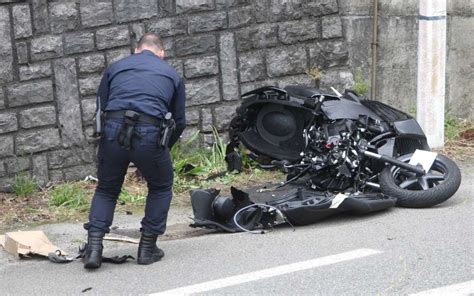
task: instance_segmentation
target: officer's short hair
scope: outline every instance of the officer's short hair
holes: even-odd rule
[[[137,48],[139,48],[143,46],[143,45],[159,47],[157,48],[164,51],[164,46],[162,40],[160,36],[154,33],[150,32],[145,34],[139,39],[139,40],[137,44]]]

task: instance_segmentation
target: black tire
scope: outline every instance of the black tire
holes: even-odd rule
[[[461,182],[461,174],[457,165],[450,159],[445,156],[438,154],[429,172],[420,178],[418,178],[413,174],[409,177],[405,176],[399,172],[402,170],[398,167],[392,166],[385,167],[380,174],[379,179],[381,190],[386,195],[397,198],[397,206],[412,208],[421,208],[434,206],[445,201],[455,194],[459,187]],[[398,158],[402,161],[407,162],[411,159],[412,154],[408,154]]]

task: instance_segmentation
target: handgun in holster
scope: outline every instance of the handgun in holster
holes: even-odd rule
[[[163,122],[161,132],[160,146],[164,147],[168,147],[171,136],[175,130],[176,127],[174,119],[172,118],[172,114],[173,113],[169,112],[165,115]]]
[[[103,130],[104,117],[104,113],[101,108],[101,100],[99,96],[97,96],[96,99],[96,112],[94,118],[95,119],[94,130],[92,136],[92,137],[96,138],[100,138],[102,136]]]
[[[126,110],[124,116],[124,122],[119,132],[118,143],[126,150],[130,150],[132,147],[132,139],[136,136],[140,137],[139,136],[135,130],[135,126],[138,121],[140,114],[137,112],[130,110]]]

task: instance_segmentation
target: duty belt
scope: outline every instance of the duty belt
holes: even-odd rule
[[[141,136],[135,131],[135,125],[140,122],[148,123],[156,126],[162,129],[163,120],[141,113],[130,110],[122,110],[120,111],[116,111],[106,112],[106,118],[119,118],[124,120],[122,127],[118,135],[118,141],[121,146],[126,150],[130,150],[132,147],[132,138]]]
[[[162,119],[157,118],[143,113],[136,112],[134,113],[138,114],[137,122],[149,123],[150,124],[160,127],[162,126],[164,120]],[[119,111],[107,111],[105,114],[105,118],[126,118],[126,114],[128,110],[121,110]]]

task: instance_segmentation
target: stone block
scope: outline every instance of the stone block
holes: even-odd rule
[[[303,0],[270,0],[269,12],[269,17],[270,21],[275,22],[300,19],[303,15]]]
[[[216,0],[216,9],[227,9],[239,6],[249,5],[248,4],[252,1],[248,0]]]
[[[189,17],[188,21],[188,25],[189,33],[193,33],[206,32],[224,29],[227,27],[227,14],[224,10],[220,12],[216,12],[197,15]]]
[[[97,169],[95,165],[79,165],[81,166],[70,167],[72,168],[67,168],[63,170],[64,176],[66,181],[75,181],[82,180],[86,177],[90,175],[97,175]]]
[[[258,1],[252,1],[251,4],[252,9],[255,13],[255,17],[258,24],[259,23],[267,22],[269,17],[269,9],[270,5],[269,0],[260,0]]]
[[[5,162],[7,169],[8,174],[11,175],[24,171],[29,170],[31,166],[30,158],[28,157],[14,157],[12,158],[6,159]]]
[[[216,51],[216,37],[213,35],[202,35],[197,37],[181,37],[175,39],[175,52],[177,56],[184,56],[194,54],[211,53]]]
[[[76,28],[79,22],[77,6],[75,2],[49,2],[50,21],[51,29],[53,33],[60,33],[68,30],[72,30]]]
[[[342,93],[346,89],[351,89],[354,84],[354,79],[352,73],[347,70],[335,69],[330,69],[325,72],[321,79],[320,84],[322,90],[328,93],[332,93],[330,88],[333,87],[337,90]]]
[[[446,70],[447,74],[446,81],[446,89],[447,93],[446,102],[446,109],[449,114],[470,120],[474,120],[474,99],[472,94],[474,93],[474,73],[473,69],[474,65],[474,58],[472,53],[474,52],[474,45],[470,38],[465,38],[465,36],[474,36],[474,17],[451,16],[448,20],[448,26],[449,30],[447,34],[447,40],[448,46],[447,53]]]
[[[253,8],[254,7],[248,6],[250,7],[244,7],[231,10],[228,13],[229,24],[229,28],[237,28],[246,26],[255,22],[255,12]]]
[[[416,69],[417,60],[418,28],[417,20],[413,17],[387,17],[381,16],[379,19],[379,26],[380,32],[378,40],[378,65],[382,67],[393,68],[403,68],[408,69],[412,68]],[[401,84],[399,87],[403,87]]]
[[[335,38],[339,37],[343,37],[342,30],[342,23],[341,18],[337,15],[335,16],[326,16],[322,18],[322,35],[323,39]]]
[[[168,59],[166,60],[169,65],[173,67],[180,76],[181,77],[183,78],[184,76],[184,71],[183,60],[181,59]]]
[[[26,105],[51,101],[54,99],[53,93],[52,80],[41,80],[39,81],[26,82],[18,83],[14,84],[7,87],[7,93],[9,105],[10,107],[14,107]]]
[[[128,26],[124,25],[113,27],[105,28],[97,30],[96,35],[97,49],[104,49],[116,47],[120,46],[129,45],[130,43],[130,36]]]
[[[95,53],[84,56],[78,58],[78,62],[79,72],[82,73],[88,73],[101,72],[105,67],[105,59],[103,54],[101,53]]]
[[[20,80],[29,80],[39,78],[47,77],[52,75],[52,71],[51,64],[49,61],[43,61],[45,62],[40,62],[19,66],[19,74]]]
[[[16,42],[16,48],[17,60],[19,64],[24,64],[28,63],[28,52],[27,43],[25,42]]]
[[[186,125],[195,125],[199,123],[200,115],[200,114],[199,110],[186,110]],[[0,146],[1,148],[1,143]]]
[[[0,7],[0,85],[13,80],[13,64],[12,45],[11,34],[10,21],[10,17],[8,7]]]
[[[306,69],[307,61],[305,48],[299,47],[287,47],[285,48],[279,48],[273,49],[268,51],[267,58],[267,67],[268,75],[272,77],[304,73]]]
[[[201,131],[208,132],[212,132],[213,122],[213,117],[212,112],[210,108],[202,108],[201,111]]]
[[[133,1],[125,0],[115,0],[114,3],[116,20],[120,23],[150,18],[157,15],[158,11],[158,1],[154,0],[137,0]]]
[[[376,92],[377,100],[384,102],[395,108],[397,108],[403,111],[408,112],[410,108],[416,106],[416,79],[417,71],[416,67],[408,68],[404,68],[385,66],[379,66],[377,69],[377,85]],[[397,76],[397,80],[393,78]]]
[[[173,38],[169,37],[171,38],[164,38],[162,39],[165,52],[165,58],[170,58],[175,56],[174,47],[174,42]]]
[[[131,24],[130,25],[130,31],[132,47],[135,48],[137,47],[137,44],[139,40],[146,32],[145,25],[142,23],[133,23]]]
[[[39,186],[45,186],[49,180],[48,165],[48,161],[46,155],[47,154],[36,154],[38,155],[33,155],[32,160],[32,174],[33,176],[36,180]]]
[[[47,150],[58,147],[60,145],[60,141],[59,130],[54,128],[51,128],[42,130],[22,131],[16,135],[16,154],[20,155],[38,152]]]
[[[284,44],[292,44],[297,42],[301,42],[319,38],[321,37],[321,28],[320,24],[318,20],[305,20],[303,21],[293,21],[281,23],[279,24],[278,35],[279,40]]]
[[[32,34],[31,16],[29,6],[28,4],[22,4],[20,5],[14,5],[12,8],[12,12],[14,28],[14,34],[15,38],[23,38],[30,37]]]
[[[218,73],[218,60],[217,56],[208,56],[206,57],[202,57],[189,59],[185,60],[184,64],[185,78],[192,78],[210,75],[214,75]]]
[[[465,16],[472,17],[474,14],[474,2],[472,1],[447,1],[447,13],[452,16]]]
[[[30,128],[35,127],[56,124],[56,111],[54,106],[45,106],[41,107],[30,108],[20,112],[20,120],[19,120],[21,128]]]
[[[0,177],[2,177],[6,176],[7,173],[5,168],[4,161],[0,161]],[[4,188],[2,188],[3,186],[2,184],[4,179],[2,179],[4,178],[0,179],[0,192],[4,192]]]
[[[64,182],[64,177],[62,171],[60,170],[50,170],[49,173],[49,180],[54,183]]]
[[[86,126],[93,123],[93,118],[95,114],[96,108],[96,100],[95,98],[91,98],[89,99],[85,99],[81,101],[82,117],[83,122]]]
[[[339,8],[340,15],[347,16],[372,16],[373,14],[373,0],[338,0]]]
[[[9,113],[1,113],[0,116],[0,134],[6,133],[19,130],[18,129],[18,124],[17,120],[16,113],[11,112]]]
[[[164,18],[147,24],[147,31],[154,32],[162,37],[166,37],[186,34],[187,27],[187,23],[186,19],[173,17],[175,18]]]
[[[244,94],[255,89],[266,86],[277,86],[278,84],[276,80],[267,79],[267,80],[256,81],[254,82],[243,83],[240,85],[241,89],[241,93]]]
[[[34,32],[37,33],[45,33],[49,32],[50,28],[49,24],[48,7],[48,1],[46,0],[32,0],[32,8],[33,16]]]
[[[165,17],[170,16],[175,14],[175,5],[174,0],[161,0],[159,1],[158,2],[158,16],[161,17]]]
[[[289,85],[302,85],[314,87],[314,80],[309,76],[305,74],[299,74],[301,75],[286,76],[288,77],[279,78],[278,83],[278,87],[283,88]]]
[[[348,17],[343,17],[342,19],[347,47],[348,48],[349,58],[353,74],[358,67],[364,72],[370,71],[371,57],[371,49],[372,31],[371,27],[372,19],[371,17],[354,17],[350,16]]]
[[[240,81],[242,82],[246,82],[264,79],[266,77],[265,64],[265,57],[262,51],[257,51],[255,52],[251,52],[240,55],[239,59]]]
[[[63,52],[62,41],[62,36],[45,35],[45,36],[38,37],[31,39],[31,58],[35,61],[47,59],[54,58],[62,56]]]
[[[180,142],[183,143],[184,143],[190,140],[195,134],[199,132],[199,129],[196,127],[187,127],[183,132],[180,138]],[[191,147],[196,147],[196,149],[198,145],[197,141],[193,141],[195,142],[190,143]]]
[[[176,13],[184,13],[202,11],[212,10],[215,8],[214,1],[215,0],[176,0]]]
[[[209,133],[205,134],[202,134],[200,135],[203,143],[204,144],[208,147],[212,147],[212,146],[215,142],[215,138],[213,134]]]
[[[11,112],[9,113],[1,113],[0,116],[0,134],[6,133],[19,130],[18,129],[18,124],[17,120],[16,113]]]
[[[53,62],[55,77],[56,94],[58,113],[58,118],[63,146],[82,145],[84,140],[82,126],[80,103],[77,82],[76,64],[74,58],[64,58]]]
[[[220,50],[219,54],[220,58],[220,69],[222,85],[223,92],[222,94],[224,100],[235,100],[239,98],[239,90],[238,81],[236,48],[234,40],[234,34],[229,32],[221,33],[219,40],[219,46]]]
[[[207,79],[189,80],[186,83],[186,92],[187,100],[186,104],[188,107],[213,103],[220,101],[219,81],[215,78],[205,78]]]
[[[91,147],[80,148],[78,147],[74,147],[70,149],[62,149],[48,152],[49,166],[50,169],[59,169],[68,167],[75,166],[82,164],[89,164],[94,162],[95,154]]]
[[[338,4],[338,0],[308,0],[303,2],[303,9],[305,13],[306,14],[310,16],[319,16],[323,15],[334,14],[338,12],[339,10]]]
[[[11,135],[7,135],[3,136],[0,136],[0,157],[13,156],[14,154],[14,145],[13,136]],[[0,168],[1,170],[1,166]]]
[[[80,32],[78,33],[72,33],[64,35],[64,50],[66,54],[82,53],[94,50],[94,34],[89,32]]]
[[[79,80],[79,90],[81,95],[94,95],[100,83],[102,76],[99,74],[92,74],[90,75],[85,76],[87,77],[81,78]]]
[[[257,26],[241,29],[236,32],[237,48],[240,51],[245,51],[253,49],[257,49],[274,46],[278,44],[278,25],[274,24],[262,24]]]
[[[388,15],[393,16],[409,16],[409,15],[413,16],[418,17],[419,9],[419,0],[393,0],[391,1],[381,1],[378,6],[379,14],[386,16]],[[466,7],[470,1],[446,1],[448,6],[450,2],[464,2]]]
[[[0,88],[0,109],[4,109],[5,107],[5,94],[3,88]]]
[[[112,1],[110,0],[93,1],[87,0],[81,0],[80,4],[81,22],[84,27],[91,27],[109,24],[113,22],[113,14]]]
[[[309,46],[309,51],[310,63],[312,67],[316,67],[322,69],[339,66],[344,66],[348,65],[349,54],[347,48],[346,42],[339,40],[334,41],[325,41],[316,43]]]
[[[237,106],[235,105],[222,105],[224,106],[219,106],[214,109],[216,128],[219,130],[227,130],[229,127],[230,122],[236,113],[236,110]]]
[[[130,48],[126,47],[128,48],[123,48],[111,50],[108,50],[106,53],[107,64],[109,65],[122,59],[131,55]]]

